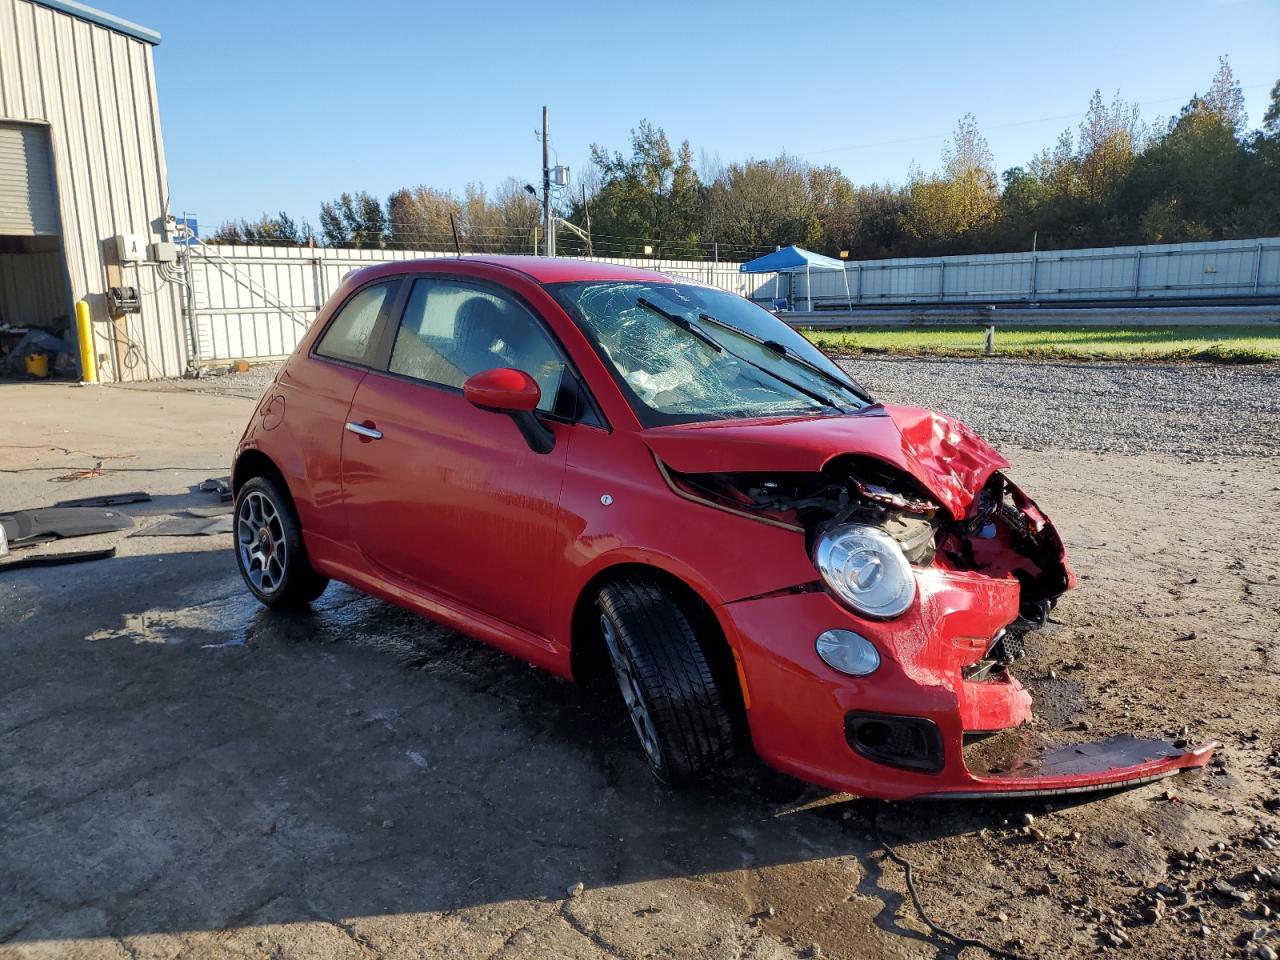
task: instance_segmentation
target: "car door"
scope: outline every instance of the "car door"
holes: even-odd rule
[[[347,531],[340,506],[343,424],[357,387],[369,365],[377,360],[383,328],[398,300],[402,282],[399,277],[374,281],[353,292],[333,313],[309,354],[290,358],[278,380],[275,396],[263,406],[262,432],[267,450],[283,442],[280,433],[288,436],[288,445],[301,452],[304,476],[295,478],[295,500],[303,526],[314,547],[320,546],[316,539],[345,540]]]
[[[555,414],[569,375],[563,352],[528,308],[499,287],[446,278],[424,277],[413,281],[385,371],[372,371],[361,381],[352,403],[343,442],[343,496],[350,532],[367,561],[383,576],[420,592],[440,594],[541,636],[547,636],[558,536],[558,508],[570,423]],[[557,437],[553,449],[544,455],[532,451],[509,416],[475,408],[463,397],[462,384],[472,374],[499,367],[515,367],[531,374],[541,387],[540,416]]]

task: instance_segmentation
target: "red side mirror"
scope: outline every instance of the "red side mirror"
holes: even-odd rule
[[[541,396],[540,387],[528,373],[512,368],[497,368],[475,374],[465,381],[463,388],[466,399],[475,406],[482,409],[507,413],[533,412],[537,407]]]

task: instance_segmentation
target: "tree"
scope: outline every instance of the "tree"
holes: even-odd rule
[[[255,221],[245,219],[223,222],[208,239],[209,243],[260,245],[300,246],[307,244],[311,233],[310,226],[304,222],[300,227],[285,211],[280,211],[275,217],[265,214]]]
[[[812,207],[807,167],[800,160],[784,155],[772,160],[730,164],[711,188],[708,201],[717,241],[724,247],[756,250],[789,243],[805,243],[812,227]]]
[[[999,198],[991,152],[972,114],[966,114],[958,123],[956,131],[944,147],[942,172],[931,176],[915,175],[909,187],[910,204],[906,212],[904,226],[908,235],[930,253],[952,252],[975,247],[982,231],[993,223],[997,213]]]
[[[1206,94],[1199,102],[1199,108],[1205,112],[1216,116],[1238,137],[1245,131],[1247,124],[1247,115],[1242,87],[1235,79],[1227,57],[1222,55],[1219,59],[1219,68]]]
[[[664,131],[644,120],[631,133],[631,152],[628,157],[593,144],[591,148],[591,161],[599,176],[600,188],[591,200],[593,232],[601,235],[601,248],[634,254],[642,253],[643,245],[658,246],[660,254],[667,256],[692,256],[697,254],[704,190],[693,164],[692,151],[687,140],[674,152]],[[572,217],[578,220],[582,212],[575,203]]]
[[[1138,105],[1124,102],[1117,94],[1109,108],[1104,102],[1098,89],[1094,91],[1085,120],[1079,126],[1078,168],[1081,190],[1089,202],[1100,207],[1108,202],[1133,165],[1144,135]]]
[[[1082,122],[1062,132],[1056,142],[996,178],[991,151],[972,114],[965,114],[944,147],[939,169],[926,175],[913,167],[905,184],[854,185],[834,166],[815,166],[790,155],[726,163],[704,150],[697,161],[687,141],[674,146],[663,129],[645,120],[632,130],[625,152],[597,145],[573,195],[555,197],[556,214],[585,229],[589,207],[595,254],[640,255],[647,246],[659,257],[705,257],[717,248],[724,259],[746,259],[788,242],[855,259],[1011,250],[1053,249],[1138,242],[1267,236],[1280,233],[1280,83],[1275,84],[1259,130],[1247,131],[1242,92],[1224,56],[1205,94],[1194,96],[1176,118],[1146,127],[1136,105],[1094,90]],[[541,217],[540,201],[523,190],[523,181],[509,178],[492,194],[478,183],[467,184],[461,196],[425,184],[392,192],[385,205],[367,192],[347,193],[321,207],[320,224],[325,243],[336,246],[394,245],[401,248],[453,250],[455,225],[463,252],[537,252]],[[284,215],[224,223],[213,237],[223,242],[304,242],[310,231]],[[585,253],[588,247],[567,229],[558,236],[563,253]]]
[[[461,217],[461,203],[453,194],[421,185],[410,189],[400,189],[390,195],[387,202],[389,226],[389,243],[396,248],[427,250],[452,250],[454,245],[450,216]]]
[[[1175,242],[1225,238],[1234,234],[1233,224],[1248,222],[1252,189],[1245,177],[1248,155],[1236,135],[1245,118],[1238,87],[1224,57],[1209,92],[1205,97],[1195,96],[1135,160],[1131,175],[1126,178],[1119,199],[1119,213],[1134,223],[1134,238],[1142,242]]]
[[[343,192],[336,201],[321,203],[320,222],[325,242],[328,246],[377,247],[385,244],[387,233],[387,217],[379,200],[363,190],[353,194]]]
[[[495,192],[492,202],[493,216],[504,242],[504,251],[508,253],[525,253],[534,252],[534,237],[541,220],[542,212],[538,199],[525,191],[521,182],[509,177]]]
[[[1270,138],[1280,138],[1280,79],[1273,86],[1270,92],[1270,100],[1264,115],[1263,134]]]

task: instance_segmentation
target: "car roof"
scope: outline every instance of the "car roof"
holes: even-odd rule
[[[398,262],[401,268],[412,265],[439,270],[448,270],[448,264],[460,261],[498,266],[519,272],[540,283],[553,283],[577,281],[628,281],[673,282],[673,278],[650,269],[569,258],[526,256],[464,256],[458,257],[425,259]]]

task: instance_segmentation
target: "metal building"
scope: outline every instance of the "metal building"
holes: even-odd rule
[[[160,40],[158,33],[70,0],[0,0],[0,331],[22,328],[45,329],[75,344],[74,303],[82,299],[90,305],[95,352],[102,380],[148,379],[182,374],[189,353],[182,321],[180,285],[172,281],[172,246],[166,242],[168,190],[152,49]],[[124,295],[108,297],[113,287]]]

